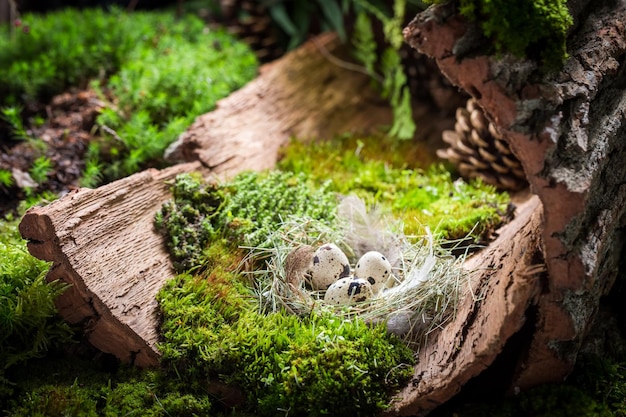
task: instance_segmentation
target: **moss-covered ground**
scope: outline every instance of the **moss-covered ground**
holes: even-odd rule
[[[245,173],[224,184],[208,184],[193,176],[181,176],[172,186],[176,196],[155,216],[179,272],[157,295],[162,315],[161,367],[149,371],[130,368],[88,346],[79,329],[71,327],[56,315],[53,300],[65,287],[44,280],[49,265],[30,256],[16,228],[24,207],[0,221],[0,416],[310,416],[325,415],[370,416],[386,409],[395,391],[410,379],[413,354],[400,339],[385,332],[385,328],[321,311],[301,317],[282,310],[268,312],[258,303],[258,290],[240,268],[247,252],[239,246],[271,247],[272,233],[293,219],[335,224],[337,203],[346,195],[355,194],[370,208],[390,218],[416,242],[429,230],[442,239],[487,243],[493,230],[507,218],[508,196],[482,184],[459,181],[442,166],[432,166],[414,143],[377,138],[344,137],[314,146],[295,141],[286,148],[276,171],[264,173]],[[25,108],[70,86],[92,84],[106,105],[95,125],[107,128],[90,147],[83,173],[83,185],[95,185],[156,163],[153,159],[199,112],[210,110],[216,100],[254,75],[256,65],[250,52],[223,33],[206,33],[198,20],[190,17],[174,22],[172,15],[135,15],[130,19],[119,10],[109,14],[94,12],[88,20],[73,10],[49,18],[27,17],[30,27],[0,41],[0,61],[12,64],[0,69],[0,93],[11,128],[12,140],[32,140],[20,120]],[[610,354],[582,356],[574,373],[564,384],[542,386],[509,398],[484,393],[477,402],[461,397],[433,414],[439,416],[626,416],[626,355],[618,348]],[[44,150],[30,169],[34,180],[46,180],[52,163]],[[225,385],[236,388],[243,401],[231,409],[217,392]],[[533,9],[556,18],[562,13],[563,1],[549,7],[538,1]],[[467,14],[485,15],[487,2],[463,2]],[[217,68],[227,79],[207,87],[205,70]],[[0,169],[0,192],[15,186],[11,171]],[[520,50],[545,41],[546,31],[515,46]],[[220,61],[225,50],[236,51],[241,60]],[[31,204],[42,199],[38,188],[27,194]],[[563,15],[555,30],[560,35],[569,23]],[[563,53],[561,38],[557,37],[555,56]],[[197,48],[209,45],[212,53],[199,54]],[[181,60],[190,64],[185,70],[175,68]],[[81,31],[77,23],[86,21],[92,24]],[[497,42],[506,47],[498,33],[491,31]],[[42,115],[28,114],[35,121]]]

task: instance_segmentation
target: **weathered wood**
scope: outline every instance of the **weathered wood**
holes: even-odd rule
[[[258,78],[219,102],[216,110],[198,117],[195,122],[169,149],[166,155],[171,162],[198,160],[215,172],[226,173],[242,169],[260,170],[273,167],[277,161],[280,147],[286,145],[294,137],[300,140],[324,140],[346,133],[366,135],[379,132],[382,127],[391,125],[393,118],[392,111],[387,102],[380,99],[380,92],[373,88],[371,77],[361,72],[362,68],[352,63],[349,54],[334,33],[323,33],[284,57],[262,67]],[[418,126],[417,139],[427,142],[439,142],[439,131],[450,126],[450,119],[433,111],[427,105],[416,103],[414,111]]]
[[[618,270],[617,265],[624,242],[623,228],[626,216],[626,163],[625,120],[624,59],[626,51],[626,1],[595,1],[592,7],[585,8],[586,1],[573,2],[578,25],[569,36],[570,56],[561,72],[543,73],[536,63],[507,56],[500,58],[483,55],[464,39],[471,26],[449,6],[434,7],[418,16],[405,30],[405,38],[413,47],[435,59],[442,72],[455,84],[474,96],[500,130],[523,165],[533,192],[539,196],[543,206],[542,250],[550,277],[536,302],[537,313],[532,343],[520,362],[512,383],[522,389],[544,382],[563,379],[571,369],[578,350],[596,311],[601,296],[610,289]],[[480,313],[481,317],[495,316],[486,310]]]
[[[47,278],[71,284],[70,288],[56,300],[59,312],[69,323],[83,323],[89,341],[96,347],[125,361],[142,367],[156,365],[158,361],[157,303],[155,296],[166,280],[174,275],[171,262],[160,235],[153,228],[154,215],[164,202],[171,197],[166,181],[173,180],[178,173],[204,170],[200,164],[196,162],[174,166],[162,171],[148,170],[96,189],[78,189],[47,206],[32,208],[26,213],[19,226],[20,232],[27,241],[30,253],[41,259],[53,262]]]
[[[528,199],[517,207],[515,219],[498,231],[499,237],[485,249],[467,260],[463,266],[471,275],[470,285],[453,321],[438,333],[429,338],[429,342],[420,352],[412,381],[400,394],[400,399],[385,415],[422,415],[451,398],[466,382],[489,367],[501,352],[507,340],[525,324],[527,308],[536,298],[541,288],[540,277],[545,271],[540,248],[542,213],[542,208],[537,196]]]

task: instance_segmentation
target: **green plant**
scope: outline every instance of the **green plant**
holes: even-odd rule
[[[47,177],[50,172],[52,168],[52,162],[49,158],[45,156],[41,156],[34,161],[33,164],[29,170],[29,173],[31,177],[36,183],[40,184],[44,183],[47,179]]]
[[[292,49],[298,46],[305,41],[314,23],[318,23],[322,30],[333,30],[337,32],[341,39],[345,41],[347,38],[344,20],[344,14],[349,6],[349,2],[333,0],[322,0],[308,1],[304,0],[280,1],[267,1],[261,0],[260,3],[267,6],[270,15],[279,28],[283,30],[288,36],[287,48]],[[314,22],[314,20],[319,20],[319,22]]]
[[[204,258],[203,250],[210,240],[223,239],[249,246],[269,246],[268,237],[291,217],[302,217],[333,222],[335,215],[336,200],[332,193],[328,193],[324,184],[318,190],[311,187],[305,175],[298,175],[275,171],[267,173],[246,172],[223,184],[204,183],[200,178],[185,174],[177,176],[172,188],[174,198],[164,204],[156,216],[155,223],[157,227],[165,232],[167,244],[172,254],[176,269],[182,272],[200,264]]]
[[[56,281],[48,283],[45,279],[48,264],[29,255],[24,242],[17,231],[17,221],[11,221],[0,221],[0,378],[7,369],[28,359],[42,355],[52,346],[68,341],[71,334],[69,326],[56,317],[55,298],[65,290],[66,286]]]
[[[381,83],[381,91],[383,98],[388,99],[394,111],[394,120],[390,130],[391,135],[401,139],[409,139],[413,137],[416,128],[411,109],[411,95],[407,86],[407,80],[401,62],[399,52],[403,43],[402,28],[408,4],[422,6],[419,2],[403,0],[395,0],[389,9],[387,2],[372,0],[324,0],[308,1],[304,0],[286,1],[259,1],[268,7],[269,14],[278,27],[287,34],[288,41],[287,48],[292,49],[301,44],[316,23],[321,31],[334,30],[343,41],[351,40],[355,50],[355,56],[364,66],[367,73],[376,81]],[[373,34],[377,25],[382,25],[383,38],[382,49]],[[357,16],[350,35],[347,29],[353,25],[346,23],[346,19],[351,19],[351,15]]]
[[[11,133],[14,139],[19,140],[27,141],[36,153],[43,154],[47,148],[47,144],[42,140],[38,138],[34,138],[30,132],[26,130],[22,120],[22,108],[18,106],[11,106],[2,108],[0,118],[4,119],[8,124]]]
[[[221,261],[214,258],[213,269],[197,276],[183,274],[168,282],[158,297],[164,317],[162,331],[165,341],[160,345],[165,365],[189,380],[220,380],[240,387],[248,395],[248,406],[259,415],[272,415],[281,410],[298,415],[370,415],[385,408],[388,403],[390,393],[401,386],[411,373],[412,352],[396,338],[387,334],[384,327],[367,325],[358,319],[346,320],[327,314],[314,313],[303,319],[283,312],[259,314],[247,288],[242,286],[233,267],[237,262],[222,256]]]
[[[27,132],[23,124],[22,117],[21,118],[22,109],[18,106],[10,106],[2,108],[1,113],[2,113],[2,117],[9,125],[11,129],[12,136],[16,139],[21,140],[27,140],[31,137]]]
[[[495,189],[478,181],[467,182],[452,179],[451,174],[440,165],[434,165],[427,169],[409,169],[406,163],[393,157],[397,150],[378,138],[367,139],[346,138],[315,144],[311,146],[294,141],[286,148],[284,157],[279,163],[279,169],[296,173],[303,173],[318,184],[331,180],[327,189],[344,195],[354,194],[364,200],[368,206],[389,211],[404,222],[404,232],[408,235],[424,235],[426,226],[438,236],[450,240],[460,239],[470,236],[479,240],[492,231],[505,218],[509,197],[504,193],[497,193]]]
[[[407,0],[394,0],[391,12],[385,10],[385,7],[366,0],[353,0],[357,14],[352,37],[356,58],[362,62],[368,72],[374,79],[382,80],[382,96],[390,101],[394,114],[394,120],[389,134],[400,139],[409,139],[413,137],[416,127],[413,118],[410,93],[406,76],[400,59],[400,49],[404,41],[402,33],[402,28],[407,7]],[[378,51],[379,47],[373,36],[374,28],[370,15],[382,24],[382,29],[385,41],[383,52],[379,55]]]
[[[0,80],[0,104],[9,105],[40,100],[45,101],[53,95],[62,91],[69,86],[84,84],[92,77],[106,76],[117,70],[133,47],[158,35],[159,22],[167,26],[174,18],[165,14],[158,17],[145,14],[137,14],[130,16],[116,9],[108,13],[98,9],[81,11],[70,9],[56,12],[44,15],[24,14],[22,20],[29,23],[30,30],[26,32],[17,32],[13,38],[5,35],[0,36]]]
[[[128,58],[106,84],[97,83],[93,86],[100,91],[107,90],[114,98],[114,104],[103,110],[97,120],[103,135],[102,157],[107,163],[101,166],[100,174],[109,181],[130,174],[144,167],[147,163],[159,160],[164,150],[197,116],[212,110],[218,100],[244,84],[256,75],[257,60],[247,46],[221,31],[203,31],[203,22],[189,15],[183,20],[161,28],[158,38],[139,44],[128,54]],[[93,172],[97,163],[94,159],[91,165]]]
[[[11,172],[3,169],[0,169],[0,185],[6,187],[10,187],[13,185],[14,181],[13,177]]]
[[[573,24],[573,19],[568,9],[566,0],[527,0],[519,1],[497,0],[459,0],[459,13],[478,24],[485,35],[493,40],[495,49],[498,53],[509,52],[517,56],[537,58],[549,69],[561,67],[568,55],[566,41],[568,30]],[[437,3],[441,2],[431,0],[427,3]]]
[[[88,146],[85,158],[85,166],[80,181],[80,186],[90,188],[94,188],[98,186],[103,179],[104,164],[100,161],[101,145],[96,141],[91,141]]]

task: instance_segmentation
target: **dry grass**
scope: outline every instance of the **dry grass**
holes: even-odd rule
[[[356,315],[370,323],[385,323],[389,331],[401,337],[415,349],[422,345],[431,332],[444,326],[454,315],[462,295],[469,293],[469,274],[460,267],[466,256],[455,257],[441,247],[441,242],[434,241],[432,234],[419,238],[409,239],[400,232],[401,225],[386,222],[380,214],[368,213],[358,200],[352,200],[340,206],[340,224],[331,226],[304,219],[287,221],[272,237],[273,245],[271,249],[250,248],[246,264],[263,266],[246,272],[253,283],[260,310],[268,312],[283,310],[302,316],[317,310],[329,309],[348,318]],[[322,291],[313,291],[306,287],[306,272],[312,251],[319,245],[331,242],[337,244],[348,256],[352,264],[367,250],[376,250],[384,254],[392,263],[396,284],[370,300],[339,307],[324,303]]]

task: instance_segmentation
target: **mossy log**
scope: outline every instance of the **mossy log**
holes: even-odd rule
[[[83,325],[87,338],[94,346],[123,360],[143,367],[156,365],[158,361],[157,345],[158,339],[156,294],[167,279],[175,274],[160,235],[153,228],[154,214],[171,195],[167,182],[172,180],[180,173],[203,170],[198,162],[173,166],[162,171],[148,170],[93,190],[84,188],[73,191],[49,205],[28,209],[19,226],[21,235],[28,240],[28,249],[33,256],[53,263],[47,276],[48,281],[57,280],[71,285],[57,300],[57,307],[61,316],[71,323]]]

